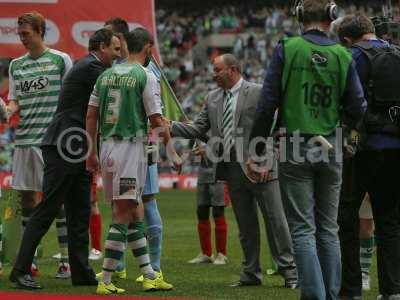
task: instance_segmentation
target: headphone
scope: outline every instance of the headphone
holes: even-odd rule
[[[326,12],[327,18],[331,21],[335,21],[338,17],[338,8],[334,1],[330,1],[327,5],[325,10]],[[295,15],[296,17],[299,22],[303,22],[304,18],[304,0],[298,0],[295,6]]]

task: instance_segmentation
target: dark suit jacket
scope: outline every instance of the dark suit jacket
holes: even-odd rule
[[[218,88],[210,92],[207,96],[204,107],[192,125],[179,122],[172,122],[171,132],[173,136],[178,136],[190,139],[199,138],[203,137],[210,129],[211,137],[209,140],[209,145],[212,144],[211,151],[215,157],[220,157],[220,143],[213,143],[213,139],[218,139],[222,140],[223,136],[222,128],[224,93],[222,89]],[[243,81],[239,94],[236,106],[234,130],[236,153],[237,151],[237,159],[241,166],[245,173],[245,163],[249,157],[250,139],[251,131],[254,123],[257,105],[260,98],[261,90],[261,85]],[[224,180],[223,171],[216,171],[221,169],[222,164],[213,164],[213,172],[212,177],[214,182],[218,179]],[[270,176],[271,180],[277,178],[276,162],[275,162]]]
[[[68,73],[62,85],[57,110],[42,140],[42,146],[51,145],[56,145],[59,141],[60,136],[62,137],[60,146],[64,148],[68,139],[71,134],[79,134],[76,128],[85,130],[85,123],[88,104],[91,93],[98,77],[98,76],[108,67],[95,58],[92,54],[91,53],[79,60]],[[75,143],[72,148],[86,146],[86,141],[72,140]],[[70,129],[70,132],[64,136],[63,134]],[[81,136],[85,140],[84,135]]]

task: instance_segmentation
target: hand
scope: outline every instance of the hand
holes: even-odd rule
[[[9,118],[12,117],[16,112],[14,108],[10,105],[6,106],[6,111],[7,119],[11,119]]]
[[[179,155],[175,152],[172,154],[172,158],[173,168],[178,172],[176,173],[180,174],[182,170],[182,166],[183,162]]]
[[[163,116],[161,117],[163,122],[164,122],[164,125],[170,129],[172,125],[172,124],[171,120],[167,119],[167,118]]]
[[[192,150],[192,152],[194,155],[198,155],[204,157],[206,155],[206,151],[205,147],[197,146],[198,147],[194,147]]]
[[[145,151],[146,155],[153,154],[153,153],[157,153],[159,151],[158,146],[157,144],[148,144],[147,146],[146,144]]]
[[[261,165],[261,164],[254,162],[250,157],[246,163],[246,174],[250,181],[254,183],[262,183],[266,182],[270,179],[270,175],[269,170],[267,167]]]
[[[5,118],[8,123],[10,119],[12,117],[15,112],[13,110],[10,106],[6,106],[5,109]]]
[[[86,170],[92,173],[96,173],[99,169],[99,163],[98,158],[96,154],[92,154],[87,158],[86,163]]]

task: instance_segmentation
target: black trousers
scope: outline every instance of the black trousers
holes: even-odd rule
[[[22,240],[14,269],[25,274],[29,274],[36,247],[42,238],[47,232],[63,204],[65,205],[68,235],[68,250],[72,284],[83,284],[95,281],[95,275],[88,263],[88,253],[89,237],[88,233],[90,213],[90,184],[91,176],[85,169],[85,162],[73,163],[65,161],[59,154],[56,146],[44,146],[42,151],[44,162],[43,195],[43,200],[34,211],[26,227]]]
[[[400,161],[400,150],[386,150],[382,151],[359,151],[355,157],[344,162],[342,192],[340,201],[338,221],[340,228],[339,233],[342,255],[342,279],[341,296],[361,296],[362,284],[360,262],[359,218],[359,209],[366,191],[370,196],[375,225],[375,233],[377,248],[378,278],[380,294],[389,295],[400,293],[400,188],[399,183]]]

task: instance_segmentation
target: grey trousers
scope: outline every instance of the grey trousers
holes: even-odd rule
[[[250,182],[245,175],[239,163],[233,162],[225,164],[225,174],[229,188],[229,192],[233,209],[239,230],[239,236],[244,256],[243,263],[243,269],[240,275],[240,280],[244,282],[253,282],[261,280],[260,253],[260,230],[257,212],[257,206],[260,208],[264,221],[271,254],[278,267],[279,273],[286,279],[293,279],[297,278],[297,272],[294,260],[292,243],[281,199],[279,184],[277,180],[265,183],[255,184]]]

